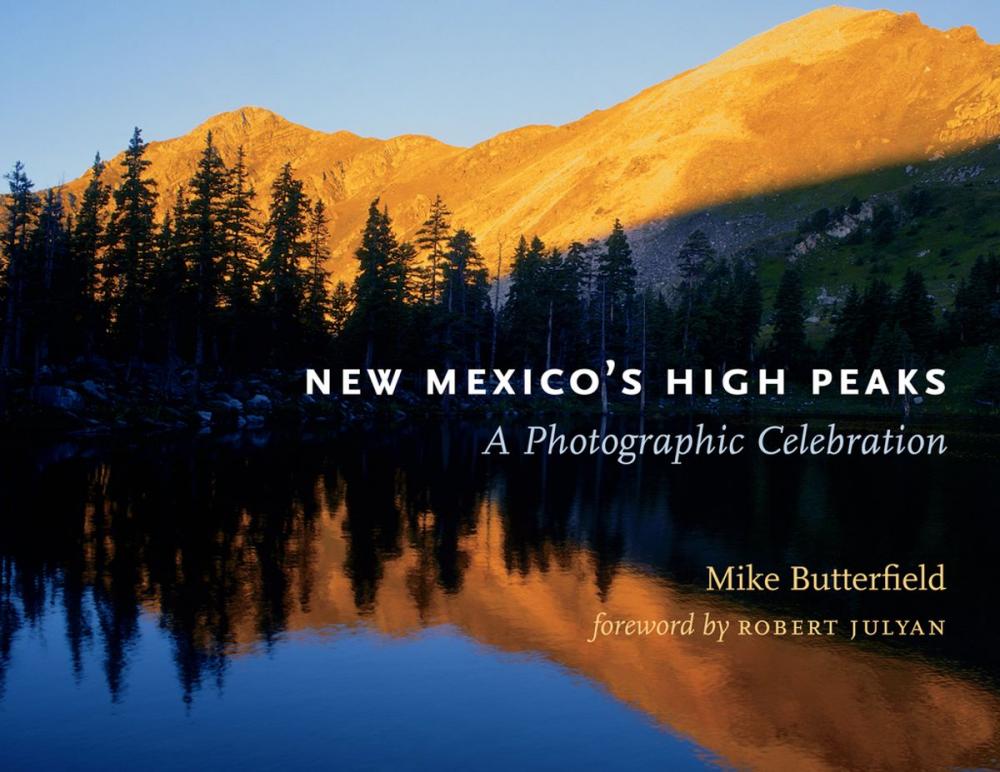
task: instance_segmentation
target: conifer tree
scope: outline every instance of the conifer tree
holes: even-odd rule
[[[705,365],[714,365],[723,369],[742,357],[746,349],[742,340],[739,319],[736,313],[739,303],[733,268],[728,259],[715,262],[711,271],[699,281],[697,303],[692,314],[689,356],[696,356]]]
[[[614,322],[616,315],[623,318],[629,305],[635,294],[636,270],[633,263],[631,248],[621,222],[616,218],[611,233],[605,243],[606,250],[599,255],[598,278],[605,289],[610,321]]]
[[[988,349],[981,374],[975,386],[974,393],[977,399],[995,408],[1000,405],[1000,358],[996,346],[991,345]]]
[[[699,290],[702,277],[706,275],[714,263],[715,253],[706,235],[699,229],[690,234],[680,249],[678,256],[678,269],[680,280],[678,291],[683,309],[683,328],[681,352],[682,358],[686,357],[691,341],[691,326],[695,305],[699,298]]]
[[[841,367],[855,367],[858,360],[858,355],[856,350],[862,322],[862,297],[856,286],[851,285],[843,302],[837,310],[833,319],[833,331],[825,346],[825,355],[832,363]]]
[[[415,302],[416,298],[412,291],[412,281],[413,265],[417,258],[417,250],[413,243],[407,242],[400,242],[393,254],[390,262],[388,276],[395,306],[398,310],[403,304]]]
[[[377,343],[390,335],[393,322],[399,320],[401,307],[407,296],[407,272],[414,255],[413,247],[407,244],[399,245],[392,229],[392,224],[387,210],[379,208],[379,199],[375,198],[370,204],[361,244],[356,253],[359,269],[354,281],[353,291],[355,308],[353,318],[363,344],[365,368],[373,365]]]
[[[896,214],[892,206],[888,203],[883,202],[875,206],[873,213],[871,227],[871,231],[874,244],[878,246],[883,246],[889,243],[894,239],[896,232],[898,223]]]
[[[1000,329],[1000,316],[995,311],[1000,305],[1000,258],[993,256],[986,258],[979,256],[970,270],[967,278],[960,283],[955,295],[954,307],[949,319],[952,337],[958,345],[974,345],[995,340]]]
[[[30,271],[30,238],[35,225],[40,202],[33,191],[33,183],[26,175],[23,165],[19,160],[5,177],[9,186],[9,193],[4,202],[6,217],[3,248],[5,261],[4,282],[5,297],[3,346],[0,355],[0,370],[5,371],[21,364],[26,322],[26,311],[25,304]]]
[[[374,360],[376,340],[384,324],[391,291],[389,273],[392,256],[398,247],[388,213],[378,209],[379,202],[377,198],[368,205],[368,219],[361,237],[361,245],[355,254],[358,260],[358,273],[354,280],[354,315],[364,341],[364,367],[371,367]]]
[[[931,355],[934,345],[935,332],[933,302],[928,295],[923,275],[911,268],[907,270],[902,283],[896,294],[894,306],[894,317],[909,339],[916,354],[924,361]]]
[[[775,299],[774,310],[774,333],[772,341],[772,350],[775,357],[784,367],[794,370],[802,364],[806,353],[805,323],[805,310],[801,274],[795,266],[788,266],[782,275]]]
[[[990,326],[989,305],[990,295],[987,288],[981,282],[973,281],[972,274],[981,263],[982,258],[978,258],[969,276],[961,280],[956,290],[953,310],[949,319],[952,334],[958,346],[975,344],[986,338]]]
[[[184,187],[180,187],[177,192],[173,209],[166,214],[158,235],[158,252],[156,265],[150,276],[150,305],[155,315],[159,335],[162,340],[166,368],[165,391],[170,394],[173,387],[173,377],[182,357],[182,342],[185,337],[185,322],[193,318],[192,286],[188,256],[192,253],[193,238],[186,191]]]
[[[260,266],[261,227],[258,221],[258,213],[253,203],[256,195],[246,164],[244,147],[240,146],[237,150],[235,161],[229,172],[228,195],[223,210],[222,224],[224,244],[224,260],[222,268],[222,313],[228,332],[228,345],[230,357],[241,365],[253,349],[253,340],[256,336],[255,296]]]
[[[302,266],[309,256],[308,219],[311,206],[303,191],[302,182],[294,177],[290,163],[286,163],[272,185],[268,220],[265,229],[266,252],[260,266],[262,304],[270,321],[272,357],[281,354],[284,358],[296,354],[301,335],[300,319],[304,301],[306,278]]]
[[[330,256],[328,244],[329,238],[328,220],[324,203],[318,199],[310,213],[309,226],[309,240],[308,271],[305,301],[305,323],[308,332],[314,342],[320,342],[328,331],[328,316],[330,312],[330,296],[327,285],[329,275],[325,265]]]
[[[220,295],[226,250],[225,213],[229,173],[213,142],[212,131],[206,133],[205,144],[195,172],[189,183],[190,198],[183,217],[190,236],[190,270],[195,290],[195,336],[194,363],[196,373],[200,373],[210,355],[208,349],[215,349],[209,342],[214,339],[215,317]]]
[[[457,230],[448,242],[448,250],[445,255],[443,275],[444,281],[444,302],[449,313],[457,313],[463,316],[468,310],[468,302],[471,288],[476,287],[485,276],[485,265],[476,245],[475,237],[465,228]]]
[[[479,362],[481,353],[480,342],[489,313],[487,273],[483,259],[476,245],[475,237],[466,229],[459,229],[449,240],[443,269],[443,302],[446,312],[446,347],[455,349],[461,358]]]
[[[833,332],[825,347],[826,353],[833,363],[845,367],[862,367],[869,359],[876,335],[882,324],[893,319],[895,306],[890,288],[883,280],[876,279],[869,282],[862,294],[854,286],[850,288],[843,303],[834,318]]]
[[[74,320],[66,316],[70,300],[67,271],[67,259],[68,237],[61,189],[49,188],[45,193],[35,237],[34,260],[37,269],[31,288],[31,308],[34,330],[34,373],[38,373],[41,367],[49,361],[53,336],[74,328]]]
[[[857,365],[862,366],[867,362],[870,357],[875,338],[883,323],[890,320],[893,315],[893,301],[892,292],[888,284],[880,279],[873,279],[866,287],[861,300],[857,336],[853,347]]]
[[[260,258],[258,246],[261,235],[257,211],[253,203],[256,193],[246,165],[244,147],[240,146],[237,150],[236,160],[229,173],[228,196],[223,209],[222,223],[225,243],[225,259],[223,288],[226,301],[230,306],[241,306],[249,303],[253,295],[253,282]]]
[[[728,322],[735,325],[736,350],[738,358],[747,364],[754,362],[756,341],[760,328],[763,310],[763,296],[761,286],[755,271],[745,260],[735,260],[732,270],[732,279],[734,287],[734,299],[733,318]]]
[[[913,350],[909,337],[898,322],[887,320],[880,325],[875,337],[867,366],[869,372],[876,370],[884,370],[888,372],[911,367]]]
[[[554,313],[554,326],[556,333],[554,361],[563,364],[586,361],[588,355],[587,344],[591,287],[593,281],[590,256],[586,246],[579,242],[572,242],[565,256],[555,251],[550,255],[549,266],[552,276],[550,281]]]
[[[70,253],[72,261],[70,280],[74,297],[74,316],[78,316],[82,327],[82,338],[83,352],[88,359],[92,356],[105,326],[105,318],[99,296],[100,288],[99,281],[104,233],[105,211],[110,199],[110,188],[102,181],[105,165],[98,152],[91,168],[91,175],[83,194],[70,239]]]
[[[566,254],[565,263],[570,277],[577,285],[579,296],[584,299],[591,294],[593,287],[594,275],[591,257],[587,245],[574,240],[570,245]]]
[[[558,335],[557,330],[557,316],[562,310],[567,288],[563,283],[567,277],[564,273],[564,261],[562,253],[558,248],[553,248],[544,259],[543,266],[543,280],[540,290],[539,300],[545,312],[546,319],[545,338],[545,351],[544,366],[547,370],[552,367]]]
[[[451,228],[448,218],[451,214],[439,194],[431,205],[430,214],[417,232],[416,245],[430,253],[429,286],[429,301],[432,305],[437,302],[437,289],[439,274],[442,268],[444,252],[448,243]]]
[[[548,276],[545,263],[545,245],[536,235],[529,244],[522,235],[514,252],[510,276],[510,285],[504,311],[511,353],[525,365],[541,362],[545,344],[548,315],[547,290]]]
[[[647,364],[645,369],[649,394],[663,394],[663,375],[669,367],[674,366],[679,352],[675,344],[678,339],[677,319],[663,292],[647,287],[645,291],[647,320]]]
[[[606,319],[601,320],[604,327],[604,342],[601,357],[621,358],[626,368],[631,351],[631,315],[635,292],[636,271],[632,259],[631,249],[621,222],[616,218],[611,233],[605,243],[605,250],[599,254],[597,272],[602,294],[602,306]]]
[[[147,146],[142,138],[140,129],[136,127],[122,160],[122,179],[113,194],[115,205],[106,233],[107,238],[104,279],[107,284],[111,308],[111,323],[121,349],[132,357],[141,356],[143,351],[144,302],[143,295],[151,261],[155,252],[154,216],[157,198],[154,181],[144,175],[150,164],[145,155]]]
[[[351,313],[352,305],[351,293],[347,283],[341,280],[337,282],[330,299],[330,332],[337,337],[342,336]]]

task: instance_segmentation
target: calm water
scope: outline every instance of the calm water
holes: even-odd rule
[[[675,467],[650,459],[626,469],[611,461],[479,457],[494,424],[358,432],[348,436],[157,439],[132,445],[5,447],[0,478],[0,769],[224,768],[253,769],[555,768],[604,769],[644,764],[652,768],[887,769],[996,766],[1000,757],[1000,622],[994,617],[998,536],[997,436],[989,430],[951,437],[953,451],[943,459],[872,460],[716,459]],[[949,620],[944,638],[861,644],[834,639],[739,638],[720,645],[701,637],[587,640],[601,610],[616,618],[680,618],[695,612],[738,618],[903,616]],[[791,564],[875,570],[888,562],[947,564],[947,594],[868,599],[858,594],[738,598],[704,593],[705,565],[752,562],[771,570]]]

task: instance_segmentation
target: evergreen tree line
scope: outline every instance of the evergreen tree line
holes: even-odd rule
[[[473,233],[452,226],[447,205],[437,196],[413,243],[399,240],[388,212],[377,199],[371,203],[356,257],[359,267],[353,285],[331,283],[327,272],[329,220],[322,201],[311,202],[287,163],[272,184],[266,212],[259,214],[242,147],[228,166],[208,134],[192,178],[177,191],[173,207],[158,218],[159,191],[148,173],[147,146],[137,128],[122,158],[119,183],[113,188],[105,182],[105,164],[97,157],[82,196],[70,212],[59,188],[36,194],[20,162],[7,177],[11,193],[4,199],[1,368],[39,375],[47,366],[106,359],[134,369],[155,366],[170,387],[182,367],[201,377],[327,363],[371,367],[518,367],[571,369],[615,360],[620,367],[642,367],[647,379],[644,393],[662,394],[659,376],[669,367],[747,367],[757,363],[799,371],[811,365],[858,368],[920,366],[941,350],[997,340],[1000,275],[997,258],[979,260],[960,287],[945,325],[937,325],[922,275],[911,269],[896,292],[878,278],[861,291],[852,288],[835,316],[832,334],[823,349],[812,348],[806,338],[806,304],[800,271],[792,264],[782,274],[772,311],[766,318],[761,287],[752,259],[720,257],[702,231],[690,233],[676,257],[676,288],[669,296],[651,287],[639,291],[631,248],[619,220],[605,242],[572,242],[565,251],[522,236],[505,262],[501,243],[489,268]],[[772,326],[767,346],[759,345],[765,320]]]
[[[810,349],[801,330],[805,313],[800,280],[793,268],[785,272],[778,290],[775,313],[774,349],[789,353],[793,362],[817,362],[822,366],[864,369],[932,366],[934,357],[967,346],[992,345],[1000,341],[1000,259],[979,257],[970,269],[969,276],[958,283],[953,304],[939,323],[935,318],[935,301],[928,292],[923,274],[913,269],[907,270],[895,291],[882,278],[872,278],[862,290],[852,285],[834,315],[831,335],[819,350]]]
[[[313,345],[325,345],[333,326],[346,307],[347,288],[330,289],[324,265],[328,257],[328,218],[322,201],[311,202],[287,163],[271,187],[268,211],[263,220],[253,205],[255,193],[241,148],[232,165],[227,167],[208,132],[194,175],[177,191],[173,208],[157,218],[159,193],[148,173],[147,145],[136,128],[121,161],[120,182],[112,189],[104,180],[106,168],[98,155],[77,207],[68,212],[61,189],[49,189],[39,197],[20,162],[7,176],[10,192],[5,201],[2,368],[38,373],[47,365],[102,358],[129,364],[129,368],[165,364],[169,379],[180,366],[191,366],[197,375],[293,364]]]

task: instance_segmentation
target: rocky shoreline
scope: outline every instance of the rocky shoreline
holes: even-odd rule
[[[194,370],[179,370],[167,379],[162,368],[107,366],[46,370],[31,380],[12,373],[4,380],[0,398],[0,423],[10,431],[46,432],[76,434],[101,434],[123,431],[157,432],[175,430],[227,431],[262,428],[278,424],[329,423],[351,423],[373,417],[379,408],[370,400],[345,400],[334,397],[315,398],[303,393],[301,372],[266,371],[249,375],[198,379]]]
[[[394,422],[443,416],[490,416],[503,419],[558,414],[600,417],[600,403],[582,398],[536,396],[512,398],[465,397],[429,398],[403,387],[391,398],[368,396],[308,395],[305,391],[305,371],[267,370],[250,374],[199,378],[193,369],[181,369],[169,374],[161,367],[99,363],[77,367],[44,369],[32,378],[13,371],[0,380],[0,427],[12,436],[54,435],[99,435],[122,432],[146,434],[181,430],[218,433],[269,428],[315,425],[348,426],[375,420]],[[703,397],[650,401],[645,408],[649,418],[667,418],[681,415],[730,416],[768,415],[801,416],[901,416],[901,406],[885,401],[834,400],[791,394],[783,396],[729,397]],[[638,415],[638,401],[612,404],[611,413],[618,416]],[[926,405],[913,405],[912,418],[945,414]]]

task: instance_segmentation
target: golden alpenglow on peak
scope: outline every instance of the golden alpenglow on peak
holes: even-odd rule
[[[308,129],[260,107],[246,107],[218,115],[185,136],[150,144],[151,171],[167,204],[190,175],[209,129],[227,162],[243,144],[262,209],[272,180],[288,160],[311,198],[322,198],[331,213],[331,269],[335,278],[349,278],[355,270],[354,251],[369,201],[379,196],[404,238],[412,237],[438,193],[453,211],[453,224],[470,229],[487,250],[500,235],[539,234],[547,243],[560,245],[606,234],[616,216],[632,231],[639,269],[660,258],[655,235],[675,217],[762,193],[805,185],[896,164],[922,161],[974,147],[1000,135],[1000,53],[968,27],[944,32],[925,26],[916,15],[831,6],[788,22],[750,39],[708,63],[660,83],[623,102],[562,126],[528,126],[501,134],[469,148],[452,147],[429,137],[406,135],[385,140]],[[82,179],[67,186],[72,194],[82,190]],[[114,161],[109,168],[112,181],[119,171]]]

